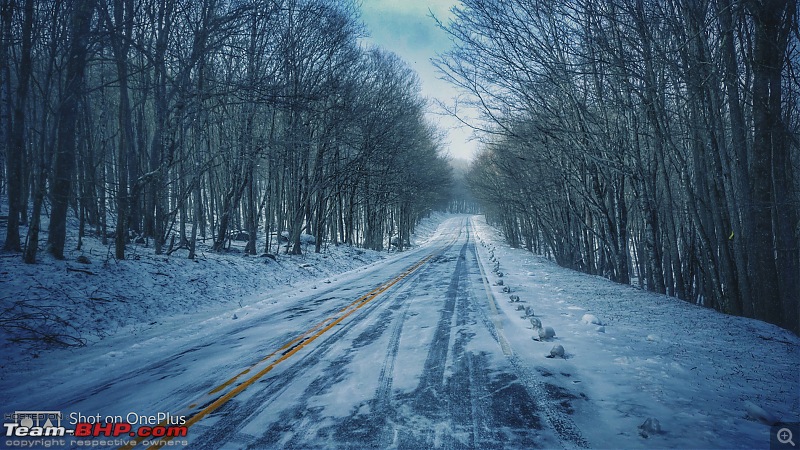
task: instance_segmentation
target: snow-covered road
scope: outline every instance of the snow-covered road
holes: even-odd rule
[[[193,427],[190,442],[196,448],[251,447],[260,448],[314,448],[318,447],[401,448],[463,447],[489,448],[507,445],[515,448],[553,446],[562,438],[581,439],[566,415],[551,411],[542,415],[543,401],[534,398],[534,386],[528,386],[499,346],[482,280],[475,244],[467,219],[453,219],[440,229],[440,233],[424,247],[362,273],[358,280],[347,280],[303,301],[282,315],[237,329],[234,334],[269,333],[294,318],[293,333],[282,335],[272,346],[285,340],[290,342],[263,363],[264,369],[247,372],[264,376]],[[563,427],[553,431],[549,419],[556,416]],[[369,293],[393,283],[387,290],[374,297]],[[352,311],[348,317],[328,329],[342,315]],[[317,338],[295,353],[291,353],[313,337]],[[294,342],[289,335],[303,336]]]
[[[565,439],[578,446],[583,439],[568,417],[563,399],[541,398],[560,394],[557,390],[547,390],[513,358],[494,317],[499,311],[487,291],[469,218],[452,218],[424,245],[286,300],[261,302],[238,310],[236,318],[218,316],[198,323],[174,323],[174,327],[112,351],[75,360],[39,380],[50,388],[32,393],[24,382],[18,385],[27,392],[8,392],[8,410],[61,410],[66,419],[120,416],[125,419],[169,414],[172,418],[184,418],[190,427],[186,439],[192,448],[293,448],[328,447],[410,448],[453,447],[553,447]]]
[[[680,343],[658,335],[680,326],[652,315],[648,324],[628,320],[651,301],[668,314],[678,310],[685,321],[704,320],[709,330],[757,323],[673,301],[551,266],[524,252],[496,249],[506,265],[504,277],[486,226],[473,218],[451,217],[422,245],[371,265],[296,290],[266,295],[264,299],[227,313],[195,320],[190,317],[164,318],[162,326],[139,336],[120,336],[106,344],[56,354],[65,359],[47,364],[30,379],[7,377],[0,384],[0,399],[6,411],[62,411],[66,427],[77,421],[127,421],[136,429],[153,416],[166,425],[188,425],[187,434],[168,443],[203,449],[244,448],[518,448],[643,447],[652,444],[668,447],[748,446],[769,440],[769,427],[736,416],[746,397],[777,408],[783,418],[796,408],[796,387],[775,390],[797,364],[797,339],[769,325],[757,325],[758,335],[737,341],[748,350],[749,341],[786,353],[785,364],[758,373],[764,385],[751,388],[716,372],[721,369],[740,367],[750,355],[717,357],[717,347],[710,340],[707,354],[688,358]],[[559,330],[554,342],[536,342],[527,307],[536,307],[536,317]],[[592,304],[606,308],[609,329],[577,319]],[[94,442],[144,448],[150,441],[124,436],[94,438]],[[650,440],[636,427],[654,413],[667,427],[650,431]],[[567,359],[544,358],[556,342],[565,345]],[[603,299],[604,289],[616,298],[611,304]],[[709,356],[713,367],[697,369]],[[547,289],[557,280],[554,300]],[[512,291],[524,297],[516,303]],[[767,398],[752,395],[766,390]],[[671,345],[669,357],[661,347]]]

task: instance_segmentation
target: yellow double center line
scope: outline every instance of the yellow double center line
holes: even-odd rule
[[[331,316],[323,320],[252,365],[210,391],[205,397],[206,401],[199,400],[188,406],[189,417],[183,425],[188,428],[219,408],[264,376],[280,363],[286,360],[351,315],[378,296],[408,276],[440,252],[436,252],[422,259],[408,268],[398,276],[363,295]],[[278,357],[257,372],[234,387],[223,395],[215,398],[215,395],[225,390],[257,367],[275,357]],[[148,449],[159,449],[174,437],[153,438],[154,442]],[[138,437],[119,449],[126,450],[131,449],[148,438],[144,437]],[[193,413],[191,411],[204,404],[202,408]],[[165,420],[159,426],[171,425]]]

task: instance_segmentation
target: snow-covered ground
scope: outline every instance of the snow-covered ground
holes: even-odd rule
[[[493,286],[502,314],[506,337],[518,357],[555,383],[588,400],[575,408],[574,419],[592,446],[614,448],[769,448],[770,428],[763,419],[800,423],[800,339],[788,331],[760,321],[726,315],[672,298],[647,292],[562,268],[547,260],[520,249],[512,249],[505,245],[500,234],[481,220],[474,220],[481,245],[479,250],[487,262],[492,255],[498,261],[503,283],[512,293],[504,293],[501,286]],[[554,329],[556,338],[548,341],[533,341],[534,329],[524,310],[517,311],[518,304],[531,308],[541,323]],[[639,427],[651,417],[660,423],[661,433],[643,432]],[[546,358],[556,343],[565,349],[566,358]],[[511,295],[519,295],[520,303],[507,301]],[[491,281],[499,280],[496,274],[490,274]]]
[[[206,411],[190,430],[188,448],[525,448],[538,447],[641,448],[769,448],[771,421],[800,422],[800,338],[786,331],[755,320],[734,317],[565,269],[523,250],[509,248],[481,218],[436,216],[419,227],[414,248],[406,252],[377,254],[339,247],[326,255],[280,256],[277,262],[234,254],[208,254],[197,264],[179,257],[164,258],[139,250],[140,260],[117,262],[90,254],[91,265],[77,263],[74,253],[65,262],[47,261],[38,266],[3,264],[0,298],[67,304],[88,343],[85,347],[31,352],[25,343],[7,342],[0,369],[0,412],[43,409],[90,415],[151,415],[161,412],[188,417]],[[106,309],[95,311],[86,306],[102,296],[124,300],[99,302]],[[237,394],[211,411],[207,405],[229,393]]]
[[[44,351],[52,351],[65,346],[77,346],[147,335],[148,330],[168,328],[172,322],[198,321],[260,301],[267,295],[278,296],[285,292],[303,292],[331,277],[376,262],[390,254],[343,245],[325,245],[321,254],[315,254],[313,244],[304,246],[302,255],[277,254],[274,259],[263,256],[248,256],[243,253],[245,242],[233,241],[228,251],[212,252],[209,244],[198,243],[197,258],[189,261],[187,250],[178,250],[170,255],[156,255],[152,246],[129,244],[125,261],[113,258],[113,238],[106,247],[94,236],[84,238],[81,251],[76,250],[77,221],[71,219],[64,261],[55,260],[41,250],[37,264],[29,265],[22,262],[20,254],[0,252],[0,326],[0,378],[36,361]],[[445,215],[436,211],[417,226],[411,242],[420,246],[428,240]],[[0,234],[5,237],[6,229],[0,225]],[[21,231],[23,238],[28,231],[24,226]],[[257,248],[264,248],[260,240]]]

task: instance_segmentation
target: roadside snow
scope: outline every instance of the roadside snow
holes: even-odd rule
[[[766,448],[770,441],[770,428],[764,421],[800,422],[800,338],[781,328],[755,320],[730,316],[686,302],[568,270],[524,250],[508,248],[501,235],[480,217],[474,217],[481,259],[494,266],[488,277],[501,311],[505,334],[513,350],[530,367],[574,397],[575,421],[592,447],[637,448]],[[549,342],[536,342],[547,327],[556,333]],[[536,311],[533,319],[518,309],[521,304]],[[502,284],[497,272],[503,272]]]

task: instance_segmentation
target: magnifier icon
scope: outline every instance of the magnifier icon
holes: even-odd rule
[[[787,428],[781,428],[777,433],[777,439],[779,443],[784,444],[789,444],[793,447],[795,447],[795,443],[793,441],[793,434],[791,430]]]

